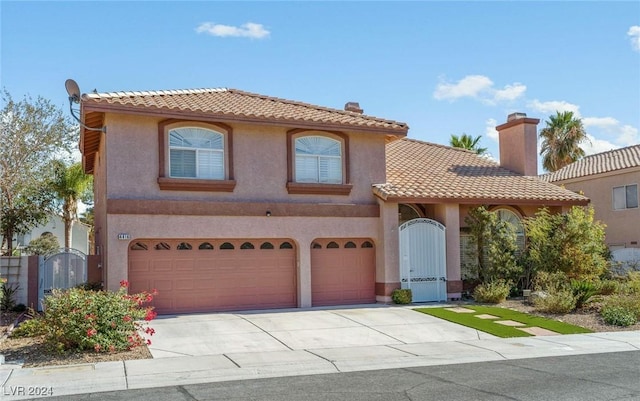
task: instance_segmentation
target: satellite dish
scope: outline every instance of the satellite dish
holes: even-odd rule
[[[79,103],[80,99],[80,90],[78,84],[72,79],[67,79],[65,82],[65,87],[67,92],[69,96],[70,101],[72,101],[76,103]]]
[[[65,82],[65,87],[69,97],[69,105],[70,113],[75,120],[85,129],[91,131],[100,131],[106,133],[106,125],[100,128],[96,128],[90,127],[86,125],[76,116],[72,107],[72,103],[80,103],[80,90],[78,84],[72,79],[67,79]]]

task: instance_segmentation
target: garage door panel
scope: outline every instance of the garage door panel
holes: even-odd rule
[[[356,244],[361,244],[367,241],[372,244],[371,240],[353,239],[325,239],[314,241],[311,251],[312,289],[312,302],[313,306],[370,303],[375,303],[375,248],[359,248]]]
[[[137,292],[157,288],[159,293],[153,301],[158,313],[173,313],[291,307],[297,307],[296,249],[279,249],[280,243],[293,241],[284,239],[254,240],[172,240],[156,239],[154,240],[135,240],[129,253],[129,280],[132,284],[129,290]],[[264,242],[269,242],[275,249],[259,249]],[[255,249],[239,249],[245,243],[251,243]],[[220,249],[223,244],[228,246],[232,245],[236,249]],[[198,249],[203,243],[205,247],[214,249]],[[156,249],[157,244],[161,244],[161,250]]]

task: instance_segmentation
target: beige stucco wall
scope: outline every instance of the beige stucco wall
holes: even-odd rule
[[[345,132],[349,137],[350,157],[350,182],[354,186],[350,195],[290,195],[287,191],[287,128],[241,124],[233,124],[233,167],[236,186],[233,192],[207,192],[161,191],[157,183],[159,158],[158,127],[158,118],[111,114],[107,120],[108,130],[107,153],[109,170],[107,176],[108,199],[165,199],[239,201],[262,201],[313,202],[373,204],[375,200],[370,185],[385,182],[385,152],[383,135]]]
[[[636,184],[640,187],[640,167],[623,172],[616,172],[555,183],[575,192],[583,191],[584,195],[590,198],[595,211],[595,218],[607,224],[606,233],[606,241],[608,245],[623,245],[627,247],[640,247],[640,208],[620,210],[613,210],[613,188],[618,186]]]
[[[287,238],[295,241],[298,257],[298,298],[300,307],[311,307],[311,283],[310,248],[313,240],[319,238],[367,238],[373,240],[376,248],[381,249],[382,245],[378,232],[378,218],[351,218],[347,219],[330,217],[319,218],[299,217],[246,217],[224,216],[177,216],[155,215],[109,215],[107,227],[109,271],[107,289],[116,290],[119,286],[119,281],[128,278],[128,268],[127,257],[130,240],[123,241],[117,239],[119,233],[128,233],[132,240],[150,238],[167,238],[171,239],[208,238],[242,239],[261,238]],[[377,272],[384,272],[384,256],[377,260],[378,265]]]

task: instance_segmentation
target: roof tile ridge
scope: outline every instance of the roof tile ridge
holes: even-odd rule
[[[182,89],[152,90],[126,91],[98,92],[86,93],[82,95],[92,99],[124,97],[139,96],[158,96],[173,95],[196,94],[215,92],[225,92],[230,90],[222,86],[217,88],[204,88]]]
[[[354,117],[358,117],[374,121],[406,126],[406,123],[358,113],[327,107],[316,105],[309,103],[271,96],[230,88],[227,88],[229,92],[235,93],[246,96],[260,98],[266,100],[270,100],[304,107],[316,110],[324,111],[346,115]]]
[[[420,140],[413,138],[403,138],[400,140],[405,141],[409,141],[427,145],[432,146],[459,151],[460,151],[471,154],[476,155],[476,153],[467,149],[454,147],[453,146],[436,143],[422,140]]]

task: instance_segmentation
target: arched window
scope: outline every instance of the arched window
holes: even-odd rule
[[[344,248],[356,248],[356,244],[354,242],[350,241],[348,241],[344,246]]]
[[[231,250],[235,249],[234,245],[228,242],[224,242],[224,243],[220,245],[219,249],[224,250]]]
[[[213,250],[214,248],[212,244],[208,242],[204,242],[200,244],[199,247],[200,250]]]
[[[343,164],[342,157],[342,146],[341,141],[322,136],[304,136],[295,139],[295,181],[301,183],[321,183],[342,184],[343,180],[343,175],[342,168]]]
[[[192,249],[192,245],[186,242],[181,242],[177,247],[176,249],[181,250],[190,250]]]
[[[224,143],[224,135],[218,132],[203,128],[197,127],[182,127],[169,130],[169,165],[170,177],[183,178],[217,179],[222,180],[225,178]]]
[[[513,211],[509,209],[505,208],[499,208],[492,210],[497,214],[499,219],[510,224],[513,228],[516,234],[516,239],[519,251],[522,252],[525,246],[525,236],[524,225],[522,224],[521,217]]]
[[[287,242],[283,242],[279,247],[281,249],[293,249],[293,247],[291,243]]]
[[[254,245],[252,243],[248,242],[243,242],[245,243],[241,244],[240,249],[246,250],[247,249],[255,249]]]
[[[414,207],[411,206],[406,204],[399,204],[398,206],[399,224],[401,225],[405,222],[413,219],[421,217]]]
[[[274,249],[274,245],[269,242],[265,242],[261,244],[260,249]]]
[[[332,248],[339,248],[339,245],[334,241],[332,241],[328,243],[326,247],[327,248],[331,249]]]

